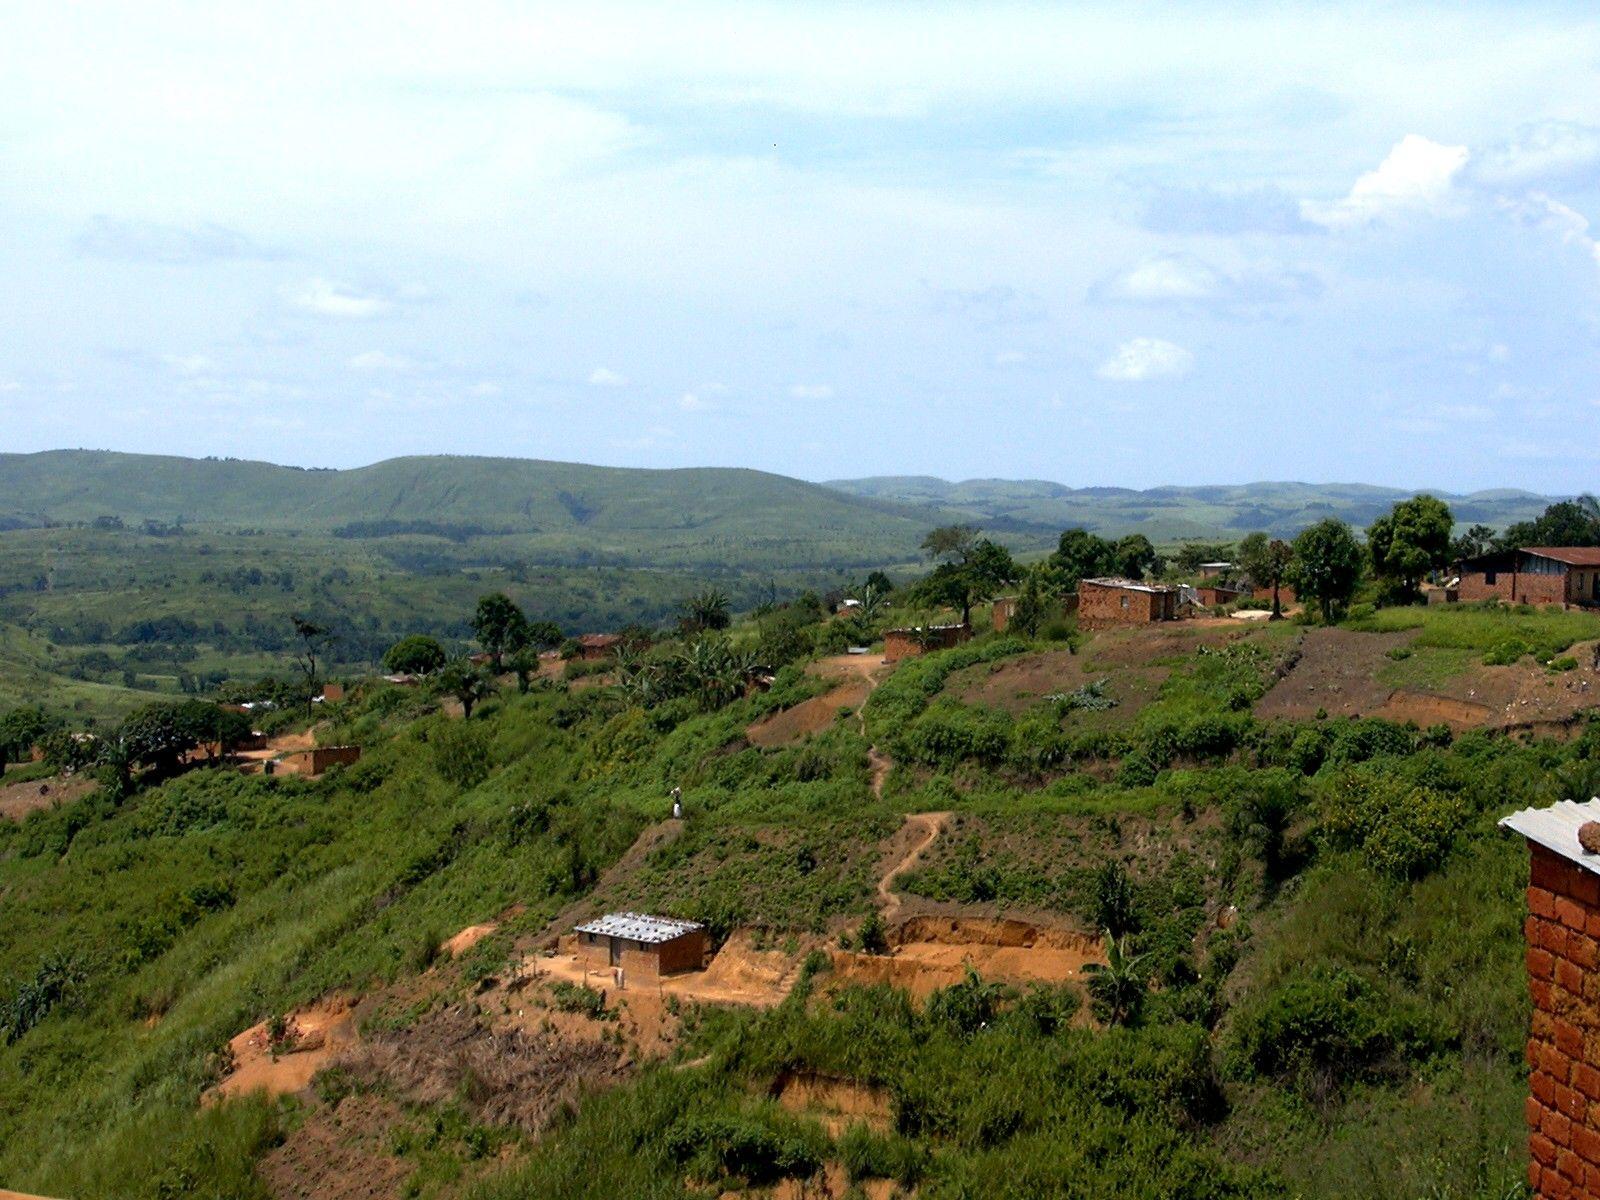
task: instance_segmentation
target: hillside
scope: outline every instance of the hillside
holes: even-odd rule
[[[1600,617],[1461,608],[1384,610],[1337,628],[1217,619],[1028,640],[996,634],[893,665],[874,656],[824,655],[832,622],[801,623],[798,655],[767,692],[644,694],[597,676],[501,690],[464,720],[441,694],[369,684],[323,710],[314,737],[365,749],[360,762],[316,779],[201,767],[118,794],[41,796],[35,768],[15,787],[21,823],[0,819],[0,1184],[77,1200],[188,1195],[453,1200],[817,1196],[1262,1200],[1517,1196],[1525,1173],[1524,849],[1493,824],[1507,810],[1589,790],[1600,733],[1587,710]],[[568,933],[584,917],[620,908],[703,920],[713,937],[707,966],[657,982],[586,965]],[[1309,709],[1351,661],[1391,700],[1501,690],[1510,703],[1429,727]],[[1529,745],[1507,735],[1528,691],[1549,692],[1560,734]],[[1485,659],[1511,636],[1538,650],[1510,664]],[[732,631],[740,645],[771,635],[771,620]],[[1555,673],[1541,659],[1570,649],[1578,665]],[[681,786],[686,819],[668,818],[672,788]]]
[[[0,522],[89,522],[108,516],[133,525],[147,520],[188,526],[320,531],[358,537],[410,532],[439,533],[447,537],[519,535],[553,546],[579,533],[592,552],[637,551],[651,558],[658,540],[664,554],[691,545],[780,545],[806,563],[825,560],[830,546],[849,544],[888,558],[908,556],[925,530],[926,516],[896,505],[754,470],[709,468],[673,470],[624,469],[522,459],[437,456],[398,458],[351,470],[308,470],[240,460],[196,459],[90,451],[57,451],[26,455],[0,455]]]
[[[1107,487],[1073,488],[1047,481],[982,479],[953,482],[926,476],[889,476],[830,481],[826,486],[850,495],[956,513],[989,529],[1080,526],[1107,537],[1141,532],[1158,544],[1190,539],[1231,540],[1257,529],[1285,538],[1330,515],[1363,527],[1413,491],[1360,484],[1317,484],[1269,482],[1217,486],[1163,487],[1141,490]],[[1551,498],[1512,489],[1496,489],[1461,495],[1434,489],[1432,493],[1449,503],[1460,527],[1480,523],[1498,528],[1539,515]]]

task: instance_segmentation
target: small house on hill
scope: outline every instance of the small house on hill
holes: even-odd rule
[[[1201,578],[1213,578],[1227,573],[1235,569],[1235,564],[1227,561],[1200,562],[1198,569]]]
[[[885,634],[885,662],[894,662],[903,658],[917,656],[930,651],[948,649],[966,642],[972,635],[971,627],[964,623],[889,630]]]
[[[698,970],[703,966],[706,946],[705,927],[697,922],[629,912],[611,913],[575,927],[578,958],[590,969],[604,971],[620,967],[627,976],[648,979],[689,970]]]
[[[1152,623],[1180,619],[1181,590],[1177,587],[1109,577],[1082,580],[1079,585],[1078,621],[1081,627],[1092,629]]]
[[[1196,590],[1201,604],[1208,607],[1214,607],[1233,603],[1253,596],[1250,588],[1242,586],[1212,585],[1201,585]]]
[[[1600,605],[1600,547],[1528,547],[1483,555],[1464,561],[1460,566],[1458,596],[1464,602],[1498,599],[1506,602],[1539,605]]]
[[[579,647],[579,655],[582,659],[591,661],[603,659],[612,656],[616,651],[622,640],[620,634],[608,633],[593,633],[580,636],[577,640]]]

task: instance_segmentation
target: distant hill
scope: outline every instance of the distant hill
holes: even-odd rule
[[[346,538],[432,536],[454,541],[508,537],[534,554],[579,549],[643,564],[717,561],[745,566],[872,563],[914,558],[918,541],[943,514],[754,470],[708,468],[673,470],[622,469],[526,459],[443,456],[398,458],[351,470],[308,470],[250,461],[138,455],[92,451],[57,451],[26,455],[0,453],[0,529],[114,519],[133,526],[149,521],[193,527],[319,532]]]
[[[1320,519],[1333,515],[1362,527],[1414,491],[1362,484],[1275,482],[1190,487],[1170,486],[1139,490],[1110,487],[1073,488],[1049,481],[984,479],[951,482],[929,476],[884,476],[829,482],[826,486],[852,496],[924,507],[928,512],[956,513],[991,530],[1083,527],[1106,536],[1140,532],[1159,543],[1186,540],[1230,540],[1255,529],[1286,537]],[[1494,489],[1463,495],[1424,488],[1448,503],[1460,525],[1479,523],[1500,527],[1536,516],[1555,498],[1513,489]]]

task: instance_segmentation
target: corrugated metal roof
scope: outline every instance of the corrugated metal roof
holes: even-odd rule
[[[668,942],[704,927],[698,922],[627,912],[607,914],[599,919],[578,925],[574,932],[613,937],[649,944],[658,944]]]
[[[1525,809],[1504,818],[1498,823],[1503,827],[1511,829],[1543,847],[1596,874],[1600,874],[1600,855],[1590,855],[1583,850],[1578,841],[1578,828],[1588,821],[1600,820],[1600,797],[1586,802],[1561,801],[1546,808]]]
[[[1170,585],[1152,584],[1116,577],[1102,577],[1081,580],[1081,583],[1110,588],[1156,593],[1176,592],[1178,589]]]
[[[1523,552],[1555,560],[1569,565],[1591,567],[1600,566],[1600,547],[1524,547]]]

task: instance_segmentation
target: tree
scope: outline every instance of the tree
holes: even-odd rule
[[[1015,582],[1021,573],[1010,553],[1004,546],[985,539],[976,543],[969,549],[965,561],[944,561],[911,590],[914,601],[933,606],[942,606],[960,610],[963,624],[970,624],[972,605],[993,597],[1004,585]]]
[[[1583,494],[1572,500],[1558,502],[1547,507],[1542,515],[1533,521],[1517,523],[1507,528],[1499,542],[1500,548],[1517,549],[1528,546],[1600,546],[1600,503],[1593,495]]]
[[[530,645],[521,647],[513,651],[506,661],[506,666],[516,677],[519,694],[527,694],[530,689],[531,678],[538,673],[540,666],[539,652]]]
[[[1376,574],[1388,582],[1395,595],[1407,599],[1418,596],[1420,581],[1428,572],[1445,566],[1450,558],[1453,517],[1448,506],[1437,498],[1424,494],[1395,504],[1390,512],[1373,522],[1367,533],[1368,547]]]
[[[708,587],[682,602],[683,614],[678,624],[686,635],[727,629],[732,623],[730,602],[727,595],[714,587]]]
[[[1089,975],[1088,986],[1095,1015],[1105,1023],[1113,1025],[1130,1024],[1138,1017],[1147,988],[1147,979],[1144,965],[1147,954],[1129,954],[1126,937],[1117,938],[1107,929],[1104,934],[1106,964],[1089,963],[1084,969]]]
[[[1348,525],[1336,518],[1328,518],[1304,529],[1296,538],[1292,546],[1294,565],[1290,579],[1299,595],[1317,601],[1324,621],[1332,621],[1335,610],[1346,605],[1360,582],[1364,557],[1363,550]]]
[[[536,650],[547,650],[556,648],[564,642],[566,636],[558,625],[548,620],[530,621],[526,627],[526,645]]]
[[[863,583],[863,589],[873,589],[883,596],[887,596],[895,590],[895,586],[892,580],[881,570],[874,570],[868,574]]]
[[[1114,574],[1117,569],[1117,546],[1079,527],[1062,532],[1057,548],[1050,560],[1061,569],[1067,589],[1075,589],[1082,579]]]
[[[295,634],[301,640],[301,648],[296,657],[296,663],[306,680],[305,702],[309,711],[312,699],[317,693],[318,656],[333,640],[332,629],[294,614],[291,618]]]
[[[1282,618],[1280,587],[1293,565],[1293,548],[1281,539],[1269,539],[1265,533],[1255,531],[1240,541],[1237,552],[1240,563],[1254,586],[1271,587],[1273,600],[1272,619]]]
[[[954,563],[964,563],[971,557],[978,543],[978,530],[976,526],[953,524],[935,528],[926,535],[921,544],[921,548],[931,559]]]
[[[493,694],[494,689],[491,679],[468,659],[463,656],[448,661],[436,676],[438,685],[444,693],[454,696],[462,705],[464,719],[470,719],[472,710],[477,703]]]
[[[527,619],[518,606],[505,593],[492,593],[479,598],[472,623],[475,636],[485,652],[491,655],[496,669],[500,666],[504,655],[525,642],[528,628]]]
[[[1493,528],[1483,524],[1474,524],[1463,534],[1452,542],[1450,552],[1450,561],[1459,562],[1491,553],[1498,546],[1498,539]]]
[[[1143,578],[1146,572],[1154,568],[1158,560],[1157,553],[1148,538],[1142,534],[1131,534],[1121,540],[1115,547],[1115,560],[1118,573],[1131,579],[1138,580]]]
[[[403,638],[390,647],[383,660],[384,665],[391,673],[427,675],[441,668],[448,659],[442,646],[435,638],[420,634],[413,634]]]

